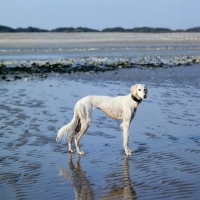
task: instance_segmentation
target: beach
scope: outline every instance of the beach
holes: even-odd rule
[[[0,34],[0,58],[1,62],[0,101],[0,187],[1,199],[143,199],[198,199],[200,195],[200,132],[199,128],[200,124],[200,66],[199,62],[200,52],[200,43],[199,34],[191,33],[155,34],[98,34],[47,34]],[[56,143],[57,130],[71,121],[75,103],[81,98],[88,95],[99,95],[116,96],[129,94],[131,86],[136,83],[146,84],[149,92],[148,97],[140,105],[130,127],[129,147],[134,150],[132,156],[126,156],[123,149],[122,138],[122,132],[120,126],[121,121],[116,121],[109,118],[99,110],[94,111],[91,125],[80,141],[80,147],[86,154],[80,157],[76,152],[72,154],[68,152],[67,140]],[[66,64],[70,64],[70,72],[68,67],[61,71]],[[27,69],[38,69],[24,71],[20,68]],[[42,65],[45,70],[41,70]],[[84,70],[89,66],[88,70]]]

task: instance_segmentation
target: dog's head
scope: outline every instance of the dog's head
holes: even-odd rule
[[[147,97],[148,91],[147,87],[145,85],[141,84],[135,84],[137,85],[133,85],[130,89],[132,95],[136,97],[136,98],[140,100],[141,99],[143,99]]]

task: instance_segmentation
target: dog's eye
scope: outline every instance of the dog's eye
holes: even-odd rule
[[[141,89],[138,89],[138,91],[141,91]]]

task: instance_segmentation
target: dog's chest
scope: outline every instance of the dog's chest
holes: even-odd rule
[[[136,113],[137,109],[137,107],[134,107],[132,110],[131,119],[131,121],[134,117]]]

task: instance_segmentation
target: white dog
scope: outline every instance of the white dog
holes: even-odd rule
[[[147,97],[148,90],[146,86],[141,84],[135,84],[130,89],[131,94],[124,96],[111,97],[105,96],[88,96],[81,99],[76,103],[74,110],[74,114],[73,118],[70,123],[62,127],[58,132],[56,140],[58,142],[61,138],[66,137],[68,132],[70,133],[68,140],[68,145],[70,153],[75,151],[72,148],[72,140],[75,135],[79,133],[75,139],[75,143],[78,154],[84,154],[84,152],[80,150],[79,143],[81,138],[88,128],[91,122],[93,109],[98,108],[103,112],[109,117],[116,120],[123,120],[121,127],[123,131],[123,144],[126,155],[131,155],[132,150],[128,149],[129,127],[130,123],[135,115],[138,105],[141,103],[142,99]]]

